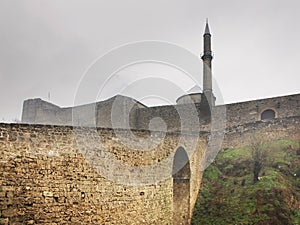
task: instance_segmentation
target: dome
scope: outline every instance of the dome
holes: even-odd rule
[[[202,90],[199,86],[195,85],[195,86],[188,90],[187,92],[188,94],[182,96],[177,99],[176,102],[178,104],[184,104],[195,103],[199,103],[201,102],[201,98]]]
[[[189,94],[196,93],[202,93],[202,89],[197,85],[194,86],[186,92]]]

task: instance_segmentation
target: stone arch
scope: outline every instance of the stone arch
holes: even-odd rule
[[[180,224],[184,225],[190,223],[190,179],[191,175],[190,164],[189,159],[187,153],[183,147],[179,147],[176,151],[174,156],[172,172],[173,182],[173,224],[175,225]]]
[[[278,113],[277,110],[276,110],[273,108],[266,108],[260,112],[259,116],[259,120],[264,120],[273,119],[278,117]]]

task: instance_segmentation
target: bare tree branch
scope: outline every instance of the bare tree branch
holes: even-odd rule
[[[270,148],[264,141],[262,136],[258,136],[257,134],[253,134],[255,135],[251,136],[250,147],[251,158],[253,163],[253,173],[254,177],[253,178],[253,182],[255,183],[259,181],[259,175],[262,170],[262,169],[266,167],[270,161]]]

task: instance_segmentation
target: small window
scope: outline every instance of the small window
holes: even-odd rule
[[[261,120],[273,119],[277,116],[276,115],[275,111],[271,109],[266,109],[268,110],[263,111],[261,115]]]

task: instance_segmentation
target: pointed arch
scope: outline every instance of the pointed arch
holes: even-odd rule
[[[191,175],[189,159],[187,153],[184,148],[180,147],[176,150],[173,161],[172,175],[173,177],[173,224],[189,224],[190,204],[190,179]]]

